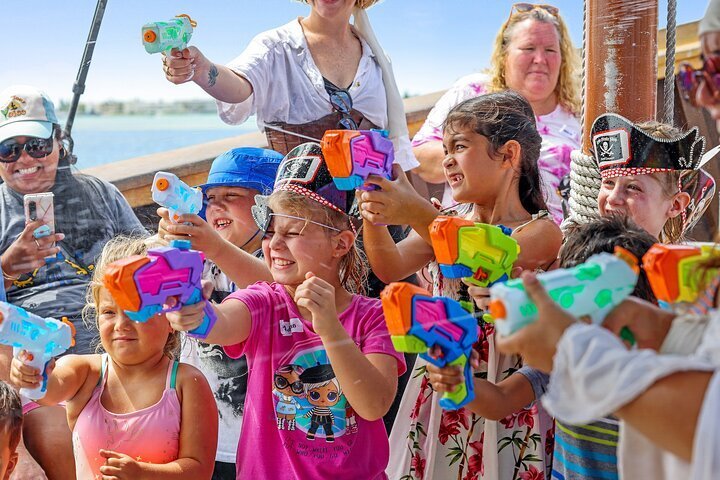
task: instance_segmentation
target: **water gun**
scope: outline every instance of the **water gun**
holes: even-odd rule
[[[35,400],[41,399],[45,396],[47,388],[47,376],[46,372],[47,364],[52,358],[63,353],[74,344],[75,326],[64,317],[61,322],[53,318],[43,318],[18,307],[5,302],[0,302],[0,344],[13,346],[13,356],[18,357],[21,350],[25,350],[27,355],[24,363],[38,369],[42,374],[43,379],[41,385],[33,389],[23,388],[19,392],[26,397]]]
[[[672,245],[654,244],[643,257],[643,266],[652,289],[661,307],[668,309],[671,304],[686,302],[691,303],[696,301],[699,297],[704,280],[711,280],[718,272],[717,268],[707,270],[703,275],[699,275],[698,267],[712,256],[717,255],[714,244],[707,244],[699,246],[691,245]]]
[[[507,280],[510,276],[512,268],[520,253],[520,248],[516,240],[509,235],[510,231],[505,227],[473,222],[457,217],[439,216],[431,224],[429,229],[432,246],[442,274],[448,278],[461,278],[475,285],[483,287]]]
[[[186,14],[181,14],[168,21],[153,22],[145,24],[142,28],[142,37],[144,47],[147,53],[151,54],[163,52],[169,53],[170,50],[175,49],[181,50],[185,49],[193,33],[193,30],[198,24]]]
[[[394,148],[392,142],[387,136],[387,132],[374,130],[327,130],[321,141],[321,146],[327,166],[336,186],[340,190],[352,190],[358,188],[364,190],[373,190],[375,186],[363,186],[369,175],[374,174],[390,179],[394,160]]]
[[[103,283],[119,306],[131,320],[144,322],[154,315],[177,310],[186,305],[205,302],[203,323],[187,334],[199,338],[206,338],[216,321],[216,315],[209,303],[203,299],[201,281],[203,269],[204,256],[201,252],[190,249],[190,242],[186,240],[173,240],[169,246],[149,249],[146,256],[136,255],[114,262],[107,266]],[[170,297],[176,297],[178,301],[175,307],[165,307]]]
[[[167,172],[156,172],[151,189],[153,201],[169,210],[171,220],[177,224],[179,216],[187,213],[198,214],[202,208],[203,202],[203,196],[202,191],[198,188],[189,186],[174,174]]]
[[[388,285],[381,293],[381,300],[385,318],[392,342],[397,352],[416,353],[429,362],[441,367],[448,365],[458,365],[464,369],[465,383],[452,392],[445,393],[438,404],[445,409],[458,409],[474,399],[474,388],[472,368],[469,361],[473,344],[478,340],[478,321],[457,302],[445,297],[433,297],[426,290],[408,283],[396,282]],[[436,345],[443,352],[439,358],[432,358],[427,351]]]
[[[593,255],[584,263],[571,268],[560,269],[536,275],[538,279],[553,300],[575,317],[589,316],[594,323],[599,324],[612,309],[632,293],[636,285],[639,271],[637,258],[626,250],[616,246],[615,255],[605,252]],[[509,335],[537,320],[537,308],[528,296],[520,279],[515,279],[502,284],[493,285],[490,290],[491,298],[489,309],[495,321],[497,330],[503,335]],[[620,337],[634,344],[632,333],[625,328]]]

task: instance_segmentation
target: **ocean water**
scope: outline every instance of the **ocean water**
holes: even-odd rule
[[[183,114],[181,115],[128,115],[106,116],[78,115],[73,126],[74,152],[78,158],[77,167],[82,169],[149,154],[202,143],[252,132],[257,130],[254,118],[239,126],[227,125],[215,114]],[[64,125],[64,118],[59,119]]]

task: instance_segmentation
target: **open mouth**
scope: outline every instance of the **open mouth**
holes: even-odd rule
[[[30,175],[31,175],[39,171],[42,167],[38,164],[37,166],[25,168],[19,168],[15,171],[15,175],[21,176]]]
[[[222,230],[230,226],[233,222],[232,220],[226,218],[222,218],[216,220],[213,225],[216,230]]]
[[[294,264],[295,262],[288,260],[280,258],[272,258],[272,264],[274,268],[283,269],[289,267],[289,266]]]
[[[449,174],[447,175],[448,181],[451,187],[460,183],[461,183],[464,178],[465,177],[461,174],[457,173],[452,173],[454,174]]]

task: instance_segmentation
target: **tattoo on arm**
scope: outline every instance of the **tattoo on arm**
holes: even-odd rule
[[[219,74],[217,67],[213,64],[210,68],[208,74],[208,85],[209,87],[213,87],[216,83],[217,78]]]

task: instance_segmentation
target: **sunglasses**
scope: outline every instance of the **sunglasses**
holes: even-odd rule
[[[554,6],[546,4],[517,3],[511,7],[510,17],[517,13],[525,13],[530,12],[536,9],[542,10],[554,17],[557,17],[559,13],[559,9]]]
[[[38,159],[43,158],[52,153],[54,146],[53,136],[49,138],[31,138],[23,143],[18,142],[13,138],[3,141],[0,145],[0,162],[5,163],[12,163],[18,160],[23,149],[33,158]]]
[[[704,59],[702,69],[694,69],[690,64],[686,63],[681,64],[679,69],[678,76],[685,99],[690,102],[693,106],[697,107],[696,100],[696,94],[697,90],[704,82],[715,100],[720,99],[720,55],[713,55]]]
[[[304,392],[302,380],[301,382],[300,380],[290,383],[284,376],[275,374],[274,377],[274,384],[277,389],[280,390],[286,389],[289,386],[292,392],[296,394],[300,394]]]
[[[342,114],[342,117],[338,123],[338,127],[349,130],[357,130],[358,126],[354,119],[349,115],[353,107],[353,103],[352,98],[347,90],[343,89],[333,90],[329,95],[333,110]]]

